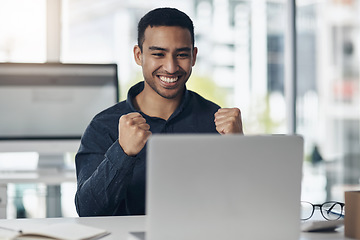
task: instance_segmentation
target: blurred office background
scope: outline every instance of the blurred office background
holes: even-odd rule
[[[137,22],[146,12],[156,7],[167,6],[176,7],[186,12],[194,21],[197,46],[199,50],[198,58],[187,88],[195,90],[224,107],[238,106],[242,111],[245,134],[256,134],[289,133],[287,108],[290,103],[285,96],[285,70],[290,67],[285,54],[288,19],[287,0],[75,0],[0,0],[0,62],[35,62],[40,63],[54,60],[47,45],[59,49],[55,59],[65,63],[118,63],[120,98],[125,99],[128,88],[136,82],[142,80],[141,68],[134,63],[132,52],[137,36]],[[360,87],[359,80],[360,8],[358,0],[296,0],[296,70],[295,120],[295,132],[304,136],[305,144],[304,173],[301,199],[316,203],[332,200],[344,201],[344,190],[360,189]],[[26,217],[44,217],[43,202],[44,186],[25,187],[26,191],[21,191]],[[63,216],[76,216],[73,201],[76,183],[67,183],[62,188]],[[9,156],[20,165],[30,163],[15,153],[1,153],[0,166],[7,167]],[[18,189],[15,185],[7,190],[15,203]],[[20,216],[9,205],[8,218]],[[51,35],[60,36],[60,41],[51,41]],[[56,25],[56,18],[50,16],[59,16],[60,24]],[[36,154],[30,153],[29,159],[36,158]]]

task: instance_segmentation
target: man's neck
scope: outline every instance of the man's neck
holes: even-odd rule
[[[180,96],[174,99],[167,99],[163,97],[162,97],[156,93],[151,91],[146,91],[144,87],[144,90],[138,94],[135,98],[133,103],[136,109],[140,110],[140,111],[149,116],[153,117],[157,117],[166,120],[168,120],[173,113],[177,108],[181,102],[182,96]]]

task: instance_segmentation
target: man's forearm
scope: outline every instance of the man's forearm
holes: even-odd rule
[[[133,167],[135,163],[135,159],[127,156],[119,146],[112,146],[107,152],[105,158],[91,175],[86,178],[86,172],[79,171],[78,182],[78,187],[75,199],[76,208],[79,216],[86,216],[113,215],[116,213],[119,206],[126,196],[126,190],[132,176]],[[81,159],[87,157],[80,154],[78,157],[78,161],[91,163],[91,159]],[[89,154],[88,158],[91,158]]]

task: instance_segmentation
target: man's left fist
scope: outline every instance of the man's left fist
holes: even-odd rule
[[[215,120],[216,130],[221,134],[234,134],[236,133],[243,134],[241,115],[241,113],[240,109],[236,108],[221,108],[214,114],[215,118]]]

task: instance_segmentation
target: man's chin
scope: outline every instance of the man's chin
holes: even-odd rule
[[[168,94],[159,94],[160,96],[166,99],[171,100],[176,99],[179,94],[170,94],[172,95]]]
[[[162,97],[166,99],[171,100],[175,99],[179,97],[180,94],[181,96],[182,91],[165,92],[163,92],[159,91],[158,94]]]

